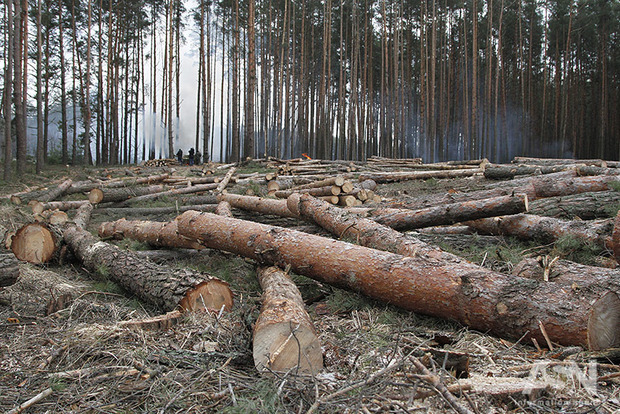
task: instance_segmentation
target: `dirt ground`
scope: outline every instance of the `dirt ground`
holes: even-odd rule
[[[118,322],[161,314],[99,274],[87,270],[69,256],[62,262],[39,266],[23,263],[18,283],[0,290],[0,412],[8,412],[38,395],[42,398],[24,411],[30,413],[310,413],[464,413],[620,413],[620,352],[592,353],[579,347],[555,347],[551,351],[543,344],[497,338],[448,321],[409,312],[293,274],[321,339],[325,368],[313,376],[299,377],[295,373],[260,375],[254,367],[252,355],[252,328],[261,306],[255,263],[224,252],[207,250],[198,254],[178,255],[164,260],[170,267],[189,267],[212,274],[229,282],[236,298],[233,311],[219,314],[187,313],[179,324],[165,331],[148,331],[124,328]],[[468,235],[435,235],[410,232],[409,237],[416,237],[495,270],[508,273],[521,258],[549,253],[559,246],[492,236]],[[491,184],[482,177],[439,180],[422,180],[380,185],[377,190],[385,205],[419,195],[482,189]],[[28,208],[3,201],[0,205],[0,225],[12,231],[34,219]],[[95,169],[54,170],[42,181],[55,182],[70,175],[76,181],[93,175],[122,174],[121,168],[104,171]],[[26,177],[18,183],[0,186],[0,194],[9,194],[42,184],[40,178]],[[46,316],[49,300],[57,300],[63,295],[71,295],[67,306]],[[121,218],[94,212],[89,229],[94,233],[101,222]],[[134,242],[113,242],[126,249],[145,250],[149,247]],[[607,251],[588,258],[590,262],[609,263]],[[276,224],[295,225],[295,221],[272,219]],[[147,219],[164,221],[176,216],[172,214]],[[422,361],[429,371],[421,372],[414,361]],[[229,191],[243,193],[246,187],[232,187]]]

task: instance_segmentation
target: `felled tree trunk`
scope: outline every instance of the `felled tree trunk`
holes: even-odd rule
[[[389,227],[403,231],[419,228],[440,225],[447,225],[478,218],[491,217],[508,214],[515,214],[527,211],[528,207],[527,195],[522,194],[511,195],[480,200],[476,200],[460,203],[455,203],[418,210],[403,210],[399,212],[376,217],[374,217],[374,220]]]
[[[40,214],[46,210],[56,210],[65,211],[80,208],[82,205],[90,203],[88,200],[78,200],[74,201],[53,201],[42,203],[44,202],[36,202],[32,203],[31,207],[34,214]]]
[[[289,211],[285,200],[274,199],[251,196],[246,196],[234,194],[220,194],[217,198],[221,201],[227,201],[232,207],[263,214],[276,215],[282,217],[296,217],[293,213]]]
[[[76,226],[69,226],[64,231],[64,240],[80,260],[85,267],[95,272],[103,273],[121,286],[134,294],[140,299],[165,311],[171,311],[180,307],[183,311],[191,311],[205,308],[212,311],[220,311],[223,306],[227,310],[232,309],[233,301],[232,294],[227,283],[202,273],[186,269],[174,269],[166,266],[158,265],[108,243],[100,241],[88,232]]]
[[[63,195],[72,184],[72,180],[68,179],[63,182],[57,186],[49,189],[31,192],[29,193],[20,193],[19,195],[15,194],[10,197],[11,201],[15,204],[23,204],[33,200],[44,202],[52,201]]]
[[[509,235],[526,240],[538,239],[547,242],[552,242],[567,236],[573,237],[583,242],[587,242],[604,247],[610,246],[613,220],[608,219],[589,222],[585,221],[570,221],[527,214],[519,214],[515,215],[480,219],[464,223],[482,234],[501,235]]]
[[[370,173],[360,174],[359,179],[361,181],[371,179],[378,183],[383,183],[401,181],[420,179],[439,178],[448,178],[467,177],[482,173],[484,170],[477,168],[470,169],[464,169],[428,171],[401,172],[381,173]]]
[[[99,237],[121,239],[126,238],[147,243],[154,247],[175,247],[182,248],[203,249],[204,247],[193,239],[186,238],[178,233],[176,220],[168,222],[140,221],[127,220],[123,218],[113,222],[105,222],[101,224],[98,231]]]
[[[213,212],[216,208],[217,204],[204,204],[202,205],[184,205],[165,207],[147,207],[141,208],[135,207],[117,208],[109,207],[99,208],[94,211],[97,213],[113,214],[124,215],[146,215],[169,214],[177,212],[182,212],[191,210],[202,211],[208,211]]]
[[[150,186],[136,186],[130,187],[108,188],[95,188],[90,191],[88,198],[91,203],[95,204],[109,202],[118,202],[127,200],[131,198],[149,194],[161,193],[167,188],[163,185],[152,185]]]
[[[336,185],[329,185],[322,187],[316,187],[299,190],[283,190],[277,191],[273,194],[279,198],[286,198],[292,194],[296,192],[306,193],[315,196],[326,196],[339,195],[342,191],[341,187]]]
[[[573,219],[578,218],[584,220],[588,220],[611,217],[620,202],[620,192],[614,191],[602,191],[600,192],[590,192],[564,196],[545,198],[532,201],[529,205],[529,212],[536,215],[567,219]]]
[[[149,200],[153,200],[165,196],[172,196],[184,194],[195,193],[216,189],[219,185],[214,183],[212,184],[202,184],[190,187],[186,187],[164,191],[158,193],[150,194],[134,197],[120,204],[125,205],[134,204],[139,202],[143,202]]]
[[[546,166],[542,165],[514,165],[516,164],[508,165],[492,164],[486,166],[484,172],[484,178],[500,180],[511,179],[519,175],[537,175],[553,173],[575,168],[575,165],[550,165]]]
[[[321,345],[310,317],[305,309],[303,300],[299,291],[288,275],[278,267],[263,267],[258,269],[258,278],[263,291],[261,312],[254,326],[253,335],[253,354],[255,366],[259,372],[272,372],[314,375],[323,369],[323,363]]]
[[[571,165],[580,164],[591,165],[601,167],[607,167],[607,162],[603,160],[599,159],[566,159],[544,158],[520,157],[513,157],[512,163],[516,164],[539,165]]]
[[[19,261],[13,253],[4,249],[5,248],[0,248],[0,287],[5,287],[13,285],[19,277],[20,273],[19,265]]]
[[[612,236],[612,245],[615,258],[618,263],[620,263],[620,211],[619,211],[614,221],[614,228]]]
[[[545,341],[538,323],[541,322],[552,341],[566,345],[581,345],[596,348],[610,347],[620,345],[600,340],[602,329],[609,330],[609,325],[602,326],[601,309],[597,303],[610,292],[593,284],[575,291],[568,286],[503,275],[478,266],[452,255],[423,256],[407,257],[295,231],[203,213],[189,211],[180,216],[178,226],[180,233],[191,238],[196,238],[207,247],[233,252],[265,264],[290,265],[293,271],[337,286],[346,287],[391,304],[421,313],[458,321],[472,328],[510,338],[525,336]]]
[[[19,260],[35,264],[42,264],[50,261],[57,255],[62,237],[58,234],[50,227],[43,223],[30,223],[21,227],[12,238],[11,249],[15,256]]]
[[[233,175],[236,171],[236,167],[231,167],[230,169],[223,178],[221,182],[216,186],[216,191],[217,193],[221,193],[226,187],[230,181]]]

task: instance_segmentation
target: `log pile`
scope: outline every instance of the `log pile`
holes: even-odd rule
[[[148,160],[143,163],[143,166],[148,167],[163,167],[179,165],[178,161],[175,159],[154,159],[152,160]]]

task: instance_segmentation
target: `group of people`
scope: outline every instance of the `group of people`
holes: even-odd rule
[[[190,165],[195,165],[193,164],[200,165],[201,163],[201,158],[202,154],[198,151],[194,151],[194,150],[195,149],[191,148],[188,152],[188,162],[186,162]],[[176,154],[178,162],[181,164],[184,164],[183,156],[183,152],[182,149],[179,149]]]

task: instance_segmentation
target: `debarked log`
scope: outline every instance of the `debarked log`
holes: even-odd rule
[[[323,369],[323,361],[321,347],[315,328],[304,306],[304,302],[299,291],[286,272],[276,267],[260,267],[258,271],[258,278],[263,291],[261,312],[254,326],[253,333],[253,355],[255,366],[259,372],[276,372],[314,375]]]
[[[418,210],[404,210],[372,218],[379,223],[390,227],[397,230],[403,231],[432,226],[453,224],[478,218],[494,217],[495,216],[520,213],[528,210],[528,200],[525,194],[510,195],[480,200],[475,200],[458,203],[447,204]]]
[[[193,239],[186,238],[178,233],[176,220],[165,222],[129,220],[123,218],[113,222],[105,222],[100,225],[98,232],[100,238],[109,238],[122,239],[126,238],[146,243],[154,247],[170,247],[198,249],[202,249],[205,247]]]
[[[103,270],[108,277],[145,302],[155,306],[165,311],[171,311],[178,308],[187,311],[206,309],[213,311],[220,311],[223,307],[227,310],[232,309],[233,301],[232,293],[226,282],[196,271],[188,269],[177,269],[156,264],[138,256],[129,251],[122,250],[116,246],[98,240],[88,232],[73,225],[66,228],[63,233],[65,241],[87,269],[98,272]]]
[[[464,223],[478,232],[483,234],[500,235],[509,235],[526,240],[538,239],[547,242],[552,242],[564,237],[572,237],[582,242],[611,248],[611,236],[613,228],[613,219],[596,220],[592,221],[570,220],[565,220],[528,214],[515,215],[487,218],[470,221]]]
[[[337,286],[349,288],[369,296],[412,311],[457,321],[472,328],[507,338],[532,337],[544,342],[540,322],[552,341],[565,345],[583,345],[592,349],[605,348],[620,345],[601,339],[601,331],[609,331],[608,321],[619,319],[601,318],[601,307],[596,304],[609,295],[617,298],[617,293],[592,283],[579,290],[572,289],[570,285],[551,282],[542,283],[536,280],[504,275],[452,256],[439,258],[420,256],[408,257],[286,229],[203,213],[187,211],[178,218],[178,231],[187,237],[196,238],[207,247],[228,251],[253,259],[263,264],[290,265],[294,272]]]

